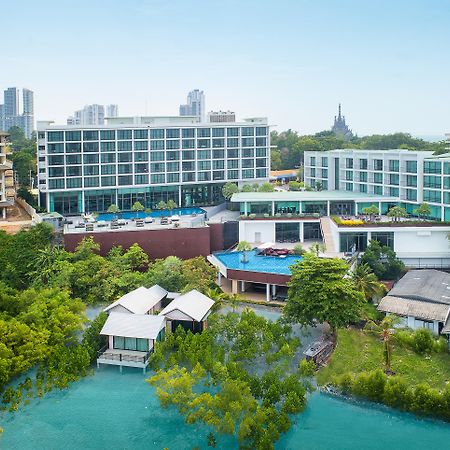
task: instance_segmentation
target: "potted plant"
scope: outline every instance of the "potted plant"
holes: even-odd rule
[[[241,261],[242,263],[246,263],[249,261],[247,252],[251,250],[252,248],[249,242],[245,241],[240,241],[236,248],[237,251],[242,252],[242,256]]]

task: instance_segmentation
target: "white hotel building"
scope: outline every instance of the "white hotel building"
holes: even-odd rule
[[[173,200],[181,207],[204,206],[215,205],[223,201],[222,186],[229,181],[239,183],[262,183],[268,181],[270,166],[270,138],[267,118],[253,118],[231,123],[214,123],[200,122],[198,118],[187,117],[120,117],[107,119],[107,124],[94,126],[61,126],[48,122],[38,122],[38,168],[40,203],[50,212],[56,211],[64,215],[75,215],[85,212],[104,212],[112,204],[117,204],[122,211],[130,210],[134,202],[139,201],[147,208],[154,208],[159,201]]]
[[[342,149],[323,152],[305,152],[305,165],[304,169],[305,183],[310,186],[316,186],[318,182],[324,190],[335,190],[397,198],[395,203],[405,208],[409,214],[413,214],[413,210],[422,202],[428,203],[431,208],[431,217],[438,220],[450,221],[450,154],[435,156],[425,151],[411,151],[402,149],[390,150],[364,150]],[[384,215],[392,205],[392,202],[382,202],[381,211]],[[348,214],[362,213],[359,211],[348,211]],[[360,208],[369,206],[361,203]]]

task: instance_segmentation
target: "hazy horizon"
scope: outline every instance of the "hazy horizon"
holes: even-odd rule
[[[445,52],[450,46],[450,0],[361,2],[355,0],[287,1],[240,1],[162,0],[99,3],[81,0],[75,4],[63,4],[54,0],[39,2],[25,0],[3,5],[3,35],[8,37],[3,56],[7,68],[0,79],[0,90],[12,86],[31,88],[35,93],[36,120],[52,120],[63,125],[67,117],[86,104],[119,104],[119,115],[178,115],[178,105],[185,102],[188,91],[198,88],[205,91],[207,110],[233,110],[238,118],[266,116],[277,131],[292,129],[302,134],[310,134],[331,128],[339,102],[351,129],[359,135],[407,132],[417,136],[443,136],[450,131],[450,61]]]

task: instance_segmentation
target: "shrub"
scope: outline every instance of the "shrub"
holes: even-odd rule
[[[411,342],[412,348],[415,352],[420,354],[429,353],[433,352],[434,346],[434,341],[433,337],[431,333],[428,329],[422,328],[415,330],[411,337]]]
[[[407,384],[403,379],[396,377],[388,378],[386,384],[384,388],[383,398],[383,402],[388,406],[402,410],[408,409],[411,403],[412,399],[412,393]]]
[[[293,253],[298,256],[299,256],[303,255],[306,251],[302,246],[301,244],[296,244],[293,248]]]
[[[433,346],[434,351],[438,353],[447,353],[449,350],[448,344],[445,338],[441,337],[440,337],[434,341]]]
[[[376,370],[371,372],[364,372],[359,375],[356,379],[353,385],[353,390],[354,394],[360,397],[366,398],[372,401],[381,402],[383,398],[384,389],[386,382],[387,377],[381,369]]]

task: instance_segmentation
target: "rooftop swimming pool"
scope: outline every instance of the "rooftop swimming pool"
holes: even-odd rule
[[[157,210],[153,211],[149,214],[142,212],[134,212],[130,211],[126,212],[122,212],[118,214],[106,213],[99,214],[97,221],[110,221],[117,217],[125,219],[142,218],[149,217],[160,217],[174,215],[181,215],[203,214],[206,212],[202,208],[196,207],[191,208],[176,208],[169,212],[168,210]]]
[[[215,253],[214,256],[224,265],[229,269],[277,274],[284,275],[291,275],[290,266],[303,259],[301,256],[289,255],[285,257],[275,256],[259,256],[257,250],[253,250],[245,253],[247,253],[248,262],[242,262],[244,254],[244,252],[229,252]]]

